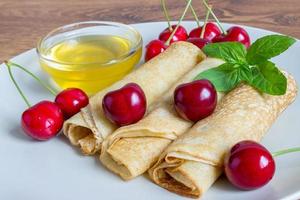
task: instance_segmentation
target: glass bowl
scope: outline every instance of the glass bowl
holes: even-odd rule
[[[37,47],[37,51],[42,69],[47,72],[55,83],[62,89],[75,87],[83,90],[91,95],[104,88],[121,79],[132,70],[139,61],[142,54],[142,38],[139,32],[129,25],[114,22],[96,21],[86,21],[72,24],[60,27],[50,32],[44,38],[40,40]]]

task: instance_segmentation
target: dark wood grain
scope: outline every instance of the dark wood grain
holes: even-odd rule
[[[7,59],[24,51],[35,47],[37,41],[45,34],[56,27],[69,23],[88,20],[102,20],[117,21],[125,23],[132,23],[165,20],[160,9],[160,0],[58,0],[0,0],[0,60]],[[216,13],[222,21],[247,25],[263,28],[300,38],[300,0],[211,0],[210,2],[214,7]],[[184,5],[185,0],[168,0],[170,13],[173,19],[177,19],[181,13]],[[205,13],[200,0],[194,0],[193,4],[202,19]],[[187,19],[192,19],[192,15],[188,14]]]

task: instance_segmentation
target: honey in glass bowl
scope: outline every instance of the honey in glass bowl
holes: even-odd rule
[[[42,68],[48,73],[56,84],[63,89],[73,87],[80,88],[91,95],[104,88],[121,79],[132,70],[139,61],[142,53],[142,40],[140,34],[131,27],[123,24],[110,22],[83,22],[65,26],[57,29],[48,34],[39,44],[37,48]]]

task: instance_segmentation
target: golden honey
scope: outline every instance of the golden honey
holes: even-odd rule
[[[107,35],[85,35],[67,39],[52,45],[46,49],[39,50],[43,53],[43,59],[40,59],[41,66],[52,78],[57,85],[63,89],[73,87],[80,88],[91,95],[119,80],[131,71],[139,61],[142,53],[142,47],[140,46],[136,49],[132,50],[134,44],[129,40],[119,36]]]

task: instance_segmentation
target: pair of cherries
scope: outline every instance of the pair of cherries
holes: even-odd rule
[[[188,34],[186,30],[183,26],[179,25],[173,37],[171,38],[170,43],[181,41],[186,41],[192,43],[197,46],[201,49],[206,45],[210,43],[221,42],[229,42],[231,41],[240,42],[245,45],[247,49],[250,45],[250,38],[246,30],[238,26],[234,26],[230,28],[226,32],[226,34],[222,34],[220,28],[214,23],[208,22],[205,27],[203,38],[200,37],[203,27],[198,27],[194,29]],[[166,50],[168,46],[165,44],[171,35],[173,30],[176,28],[176,25],[172,25],[171,28],[166,28],[160,33],[159,38],[154,40],[150,41],[146,47],[145,60],[146,62]]]
[[[34,139],[39,140],[47,140],[57,135],[63,126],[64,120],[69,118],[79,112],[81,108],[85,107],[89,101],[88,97],[85,92],[80,89],[76,88],[72,88],[66,89],[57,94],[46,84],[35,75],[26,68],[22,66],[12,62],[8,61],[4,61],[9,73],[10,78],[21,96],[28,106],[29,108],[25,110],[22,114],[21,120],[21,124],[23,129],[26,134]],[[24,72],[28,74],[33,78],[39,82],[43,87],[56,96],[55,101],[53,102],[45,100],[31,106],[26,97],[15,80],[13,74],[11,70],[14,67],[19,68]]]
[[[197,121],[206,117],[210,115],[214,110],[216,106],[217,102],[217,94],[215,89],[211,82],[207,80],[199,80],[188,83],[182,84],[177,87],[174,92],[174,102],[175,108],[179,115],[183,118],[187,120],[193,121]],[[117,90],[113,91],[106,94],[103,99],[102,104],[103,110],[105,115],[109,120],[118,125],[121,126],[132,124],[140,120],[144,115],[146,111],[147,102],[146,101],[146,97],[141,87],[134,83],[130,83]]]
[[[146,62],[158,55],[167,49],[168,45],[167,47],[166,43],[171,35],[172,35],[172,31],[176,28],[176,25],[172,25],[171,28],[167,28],[162,31],[159,35],[159,39],[155,39],[151,41],[146,45],[145,60]],[[171,38],[170,43],[170,44],[175,42],[182,41],[186,41],[188,38],[188,34],[186,30],[183,26],[179,25],[173,37]]]
[[[57,135],[61,129],[63,125],[64,120],[69,118],[80,111],[80,109],[86,106],[89,102],[88,97],[81,89],[75,88],[70,88],[64,90],[57,95],[54,102],[48,101],[42,101],[38,103],[24,111],[22,115],[21,120],[22,127],[26,134],[35,139],[40,140],[47,140]]]
[[[200,37],[203,27],[199,27],[192,30],[189,35],[189,39],[187,41],[192,43],[197,46],[201,49],[207,44],[209,43],[228,42],[240,42],[245,45],[247,49],[250,45],[250,38],[246,30],[241,27],[237,26],[234,26],[230,28],[226,31],[226,34],[222,34],[221,30],[219,28],[216,24],[209,22],[208,22],[205,27],[203,38],[200,38]]]

